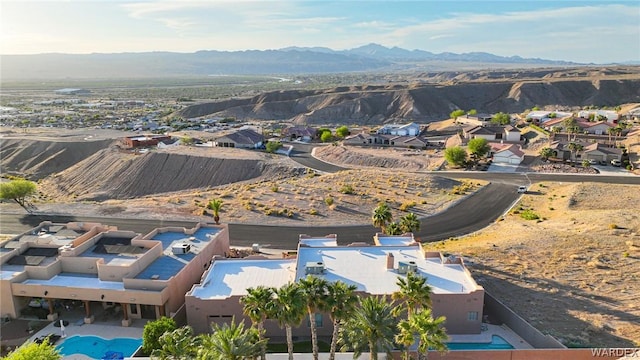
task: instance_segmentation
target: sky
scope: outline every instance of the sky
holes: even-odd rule
[[[626,1],[583,1],[575,0],[537,1],[492,1],[416,0],[410,1],[380,0],[367,1],[363,0],[326,1],[320,0],[267,0],[257,1],[235,0],[184,1],[64,0],[0,0],[0,54],[70,53],[75,54],[165,51],[189,53],[201,50],[233,51],[278,49],[291,46],[308,47],[326,47],[336,50],[349,49],[372,43],[411,50],[417,49],[438,53],[486,52],[504,56],[515,56],[592,63],[640,61],[640,0]]]

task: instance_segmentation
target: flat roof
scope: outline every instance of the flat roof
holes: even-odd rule
[[[333,246],[333,247],[337,246],[337,238],[323,237],[319,238],[303,238],[299,240],[299,243],[310,247],[322,247]]]
[[[54,276],[50,279],[45,280],[37,279],[28,279],[22,282],[22,284],[35,285],[61,286],[75,288],[103,289],[118,290],[124,290],[124,282],[106,281],[101,281],[96,275],[80,274],[68,273],[61,273]]]
[[[377,241],[379,245],[384,246],[392,246],[409,245],[416,242],[412,236],[377,236]]]
[[[340,280],[348,284],[357,285],[357,291],[362,291],[371,294],[390,294],[398,290],[397,278],[404,276],[397,271],[398,263],[412,261],[416,264],[418,273],[427,278],[427,282],[433,289],[433,293],[444,294],[467,293],[475,291],[478,287],[475,281],[470,277],[461,264],[453,264],[443,263],[441,258],[425,258],[420,246],[368,246],[360,247],[299,248],[297,260],[296,281],[307,276],[304,264],[321,262],[325,269],[321,277],[331,282]],[[387,254],[392,254],[394,258],[394,271],[386,268]]]
[[[247,294],[246,288],[256,287],[261,285],[268,287],[280,287],[294,280],[295,270],[295,259],[284,259],[270,260],[266,259],[250,260],[241,260],[229,259],[227,260],[217,260],[213,263],[202,284],[193,288],[191,295],[197,298],[204,299],[224,299],[233,296],[242,296]]]

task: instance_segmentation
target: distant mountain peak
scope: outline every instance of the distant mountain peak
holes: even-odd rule
[[[472,52],[460,54],[445,52],[438,54],[418,49],[408,50],[396,46],[388,47],[373,43],[351,49],[338,51],[325,47],[301,47],[293,46],[281,49],[232,51],[203,50],[192,53],[182,53],[161,51],[153,52],[75,55],[71,54],[5,55],[0,63],[0,69],[4,79],[51,78],[97,78],[108,77],[112,78],[133,77],[196,75],[215,73],[234,74],[276,74],[331,73],[394,70],[400,68],[404,70],[429,68],[433,69],[442,68],[444,63],[449,69],[463,63],[465,68],[472,66],[483,67],[487,64],[507,65],[518,64],[553,66],[580,65],[572,62],[525,58],[518,56],[505,57],[484,52]]]

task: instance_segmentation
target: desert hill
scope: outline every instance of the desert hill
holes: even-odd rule
[[[91,141],[59,141],[36,139],[12,138],[0,138],[0,164],[2,168],[2,173],[29,177],[32,180],[42,179],[50,175],[64,170],[100,151],[110,146],[114,141],[113,139],[106,139]]]
[[[326,90],[296,90],[268,92],[253,97],[195,104],[179,111],[178,115],[188,118],[207,116],[233,117],[246,120],[291,120],[297,124],[350,124],[371,125],[407,119],[422,122],[436,121],[448,117],[451,111],[457,109],[474,109],[487,113],[503,112],[518,113],[535,106],[580,107],[593,105],[610,106],[640,101],[640,67],[623,75],[605,70],[595,72],[586,70],[565,72],[549,71],[532,74],[543,77],[537,79],[493,80],[486,77],[490,74],[473,73],[458,74],[447,80],[440,75],[440,81],[446,81],[450,84],[405,84],[340,87]],[[503,72],[502,76],[530,76],[530,73]],[[476,80],[478,76],[482,76],[482,80]]]
[[[125,153],[113,148],[107,148],[100,151],[69,168],[42,181],[42,186],[51,197],[71,197],[76,200],[86,200],[97,201],[109,199],[128,199],[148,195],[219,186],[257,178],[262,176],[274,179],[302,172],[293,166],[266,159],[222,157],[210,156],[202,154],[186,154],[155,151],[143,154]]]

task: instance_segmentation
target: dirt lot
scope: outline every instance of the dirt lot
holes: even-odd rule
[[[367,224],[371,222],[371,211],[382,201],[389,203],[396,219],[411,211],[419,216],[426,216],[442,210],[454,202],[482,185],[482,181],[459,181],[428,175],[395,172],[375,170],[351,170],[337,174],[317,175],[311,172],[301,176],[283,179],[267,180],[263,178],[225,186],[141,197],[128,200],[76,201],[72,198],[51,200],[43,195],[44,200],[35,203],[39,211],[66,214],[77,214],[103,216],[198,220],[211,221],[211,212],[205,208],[210,199],[223,199],[223,205],[220,215],[223,222],[272,224],[298,224],[305,222],[315,225]],[[7,208],[11,206],[14,211],[21,211],[13,205],[3,205]]]
[[[636,186],[597,184],[575,184],[543,183],[532,186],[531,190],[505,219],[480,232],[461,239],[429,244],[426,248],[464,255],[476,279],[491,293],[543,332],[551,334],[570,346],[640,346],[640,218],[640,192]],[[540,220],[524,220],[521,215],[528,209],[539,216]]]

